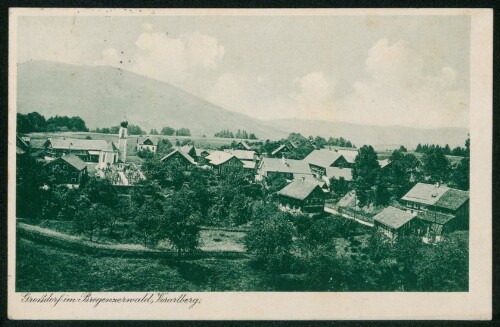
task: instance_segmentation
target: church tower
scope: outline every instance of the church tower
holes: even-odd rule
[[[119,152],[119,158],[121,162],[126,162],[127,142],[128,132],[127,134],[128,121],[124,121],[120,123],[119,134],[118,146]]]

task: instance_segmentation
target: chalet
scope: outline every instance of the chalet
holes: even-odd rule
[[[243,163],[243,168],[250,173],[250,172],[254,173],[255,171],[257,159],[257,155],[256,155],[255,151],[246,150],[230,149],[225,149],[224,151],[235,156],[237,158]]]
[[[159,160],[166,163],[168,163],[177,162],[186,167],[196,165],[197,163],[191,156],[179,148],[172,150],[169,154],[168,154]]]
[[[235,149],[242,150],[251,150],[251,148],[245,141],[241,140],[236,144],[236,145]]]
[[[43,167],[53,173],[55,177],[58,184],[66,184],[79,185],[88,175],[86,163],[77,156],[72,154],[62,155],[62,156],[49,162]]]
[[[394,240],[400,235],[406,235],[411,233],[418,223],[416,223],[415,218],[416,214],[390,206],[386,208],[379,213],[374,217],[374,227],[392,240]]]
[[[280,204],[287,209],[298,210],[308,213],[320,212],[324,210],[325,200],[325,196],[323,191],[317,183],[313,183],[300,179],[296,179],[279,191],[277,193],[279,197]]]
[[[46,155],[46,160],[53,160],[63,155],[72,154],[77,156],[86,163],[97,163],[101,168],[119,162],[119,150],[113,142],[104,140],[94,140],[71,138],[64,138],[49,138],[44,144],[44,148]]]
[[[451,188],[438,184],[417,183],[408,193],[401,198],[401,202],[406,206],[406,210],[412,213],[417,213],[417,218],[424,224],[424,229],[420,232],[424,234],[424,241],[429,242],[435,242],[440,241],[443,235],[454,230],[461,229],[467,229],[469,222],[469,192]]]
[[[139,151],[149,151],[153,153],[157,153],[158,139],[153,137],[148,136],[146,137],[138,137],[137,140],[136,150]]]
[[[280,159],[276,158],[263,158],[258,167],[256,178],[256,180],[263,180],[264,178],[281,177],[289,180],[296,179],[301,179],[306,176],[312,177],[313,175],[309,166],[305,161],[301,160],[295,160],[283,158]]]
[[[244,165],[242,161],[232,154],[222,151],[215,151],[206,157],[210,166],[214,169],[217,174],[223,175],[232,172],[236,172],[244,170]]]
[[[298,144],[294,143],[296,142],[288,141],[286,141],[277,148],[271,152],[271,157],[280,157],[287,156],[289,152],[293,151],[293,150],[298,148]]]
[[[338,152],[327,149],[321,149],[319,150],[313,150],[309,155],[304,158],[304,161],[308,163],[312,172],[318,177],[323,177],[326,173],[326,167],[348,167],[349,165],[348,161]]]
[[[335,185],[332,184],[338,183],[343,181],[349,184],[352,182],[352,169],[350,168],[332,167],[326,167],[325,170],[325,174],[322,178],[330,189],[331,188]]]

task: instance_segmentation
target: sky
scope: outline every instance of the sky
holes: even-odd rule
[[[264,120],[289,118],[312,119],[383,126],[394,125],[425,128],[469,126],[469,106],[470,16],[252,16],[58,16],[24,16],[18,18],[18,61],[43,60],[79,65],[119,67],[148,77],[167,82],[226,109]]]

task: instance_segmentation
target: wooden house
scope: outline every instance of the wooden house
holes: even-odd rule
[[[157,138],[149,136],[145,136],[147,137],[138,137],[137,140],[136,150],[139,151],[148,151],[153,153],[157,153],[158,140]]]
[[[407,235],[412,233],[415,228],[417,228],[415,220],[416,214],[390,206],[386,208],[374,217],[374,227],[392,240],[394,240],[400,235]]]
[[[214,169],[217,174],[222,175],[227,174],[233,172],[240,172],[244,170],[244,165],[242,161],[232,154],[222,151],[214,151],[204,159],[208,160],[208,164]]]
[[[309,166],[306,161],[300,160],[295,160],[283,158],[263,158],[261,162],[259,163],[257,171],[256,180],[260,181],[266,178],[284,178],[289,180],[296,179],[301,179],[306,176],[313,177],[313,175]]]
[[[78,185],[87,178],[88,175],[86,163],[77,156],[73,154],[68,154],[60,157],[47,163],[44,167],[46,170],[53,174],[56,179],[56,183],[61,184],[67,184]]]
[[[423,223],[424,227],[422,233],[424,236],[424,241],[431,242],[435,242],[440,241],[443,235],[454,230],[462,229],[460,230],[468,229],[469,223],[469,192],[451,188],[438,184],[417,183],[408,193],[401,198],[401,202],[406,206],[406,210],[412,213],[416,213],[419,220]]]
[[[321,188],[317,183],[312,182],[301,179],[295,179],[278,192],[277,193],[279,197],[280,204],[285,208],[293,210],[300,210],[301,212],[310,213],[322,212],[324,210],[325,200],[325,194]]]
[[[350,167],[348,162],[343,155],[335,151],[327,149],[320,149],[318,150],[313,150],[309,155],[304,158],[304,161],[308,163],[312,172],[319,178],[320,178],[326,174],[326,167]]]
[[[185,167],[192,166],[196,165],[197,163],[191,156],[179,148],[172,150],[169,154],[168,154],[159,160],[166,163],[169,163],[176,162]]]

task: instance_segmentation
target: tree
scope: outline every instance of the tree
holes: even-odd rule
[[[460,189],[465,190],[469,190],[470,178],[470,160],[467,156],[461,160],[453,170],[452,179],[455,186]]]
[[[151,129],[150,132],[151,135],[158,135],[159,134],[157,130],[158,129]]]
[[[404,152],[400,149],[394,151],[388,161],[391,163],[388,177],[390,185],[393,190],[394,195],[398,198],[402,196],[410,190],[417,181],[421,179],[420,172],[420,162],[413,154]]]
[[[422,158],[423,166],[425,173],[430,179],[431,182],[440,182],[440,183],[448,181],[449,177],[450,169],[450,163],[440,148],[431,148],[426,152]]]
[[[115,187],[111,183],[108,179],[94,178],[90,178],[82,190],[82,194],[93,204],[99,203],[111,208],[115,208],[118,202],[118,193]]]
[[[432,247],[423,247],[422,252],[421,259],[415,263],[414,271],[417,277],[417,286],[419,290],[444,291],[467,291],[469,288],[469,241],[468,232],[456,232],[449,235],[442,241]]]
[[[171,127],[167,126],[168,127],[163,127],[160,132],[163,135],[167,135],[171,136],[175,134],[175,129]]]
[[[200,233],[201,215],[193,209],[192,193],[184,188],[171,196],[169,204],[165,207],[164,220],[161,226],[161,231],[167,238],[177,251],[179,259],[184,253],[195,250],[199,244],[200,238],[199,231]]]
[[[352,171],[353,179],[356,180],[359,176],[363,176],[366,182],[371,186],[375,185],[377,179],[379,174],[380,168],[378,161],[378,157],[373,147],[369,145],[363,145],[359,150],[355,160],[354,166]]]
[[[293,243],[293,238],[295,234],[295,229],[291,221],[287,219],[286,214],[279,212],[268,216],[262,217],[258,220],[254,221],[250,230],[245,238],[245,244],[248,251],[255,254],[257,261],[263,265],[267,270],[274,273],[287,268],[290,262],[291,251]]]
[[[171,152],[172,150],[173,145],[172,144],[168,139],[160,139],[157,146],[157,154],[161,156],[165,155]]]
[[[135,225],[136,229],[140,235],[144,246],[154,246],[158,242],[160,238],[159,227],[162,221],[161,216],[163,212],[162,204],[151,199],[147,199],[139,208],[135,210]]]
[[[96,233],[101,231],[105,228],[113,224],[114,219],[115,219],[113,210],[107,206],[101,203],[92,203],[88,198],[84,197],[80,200],[79,209],[75,221],[76,226],[78,231],[82,233],[88,233],[90,242],[94,241],[94,237]]]
[[[132,135],[143,135],[147,133],[140,127],[141,126],[136,125],[129,124],[127,128],[129,134]]]
[[[178,136],[191,136],[191,133],[189,129],[187,128],[181,128],[177,130],[176,130],[175,134]]]

